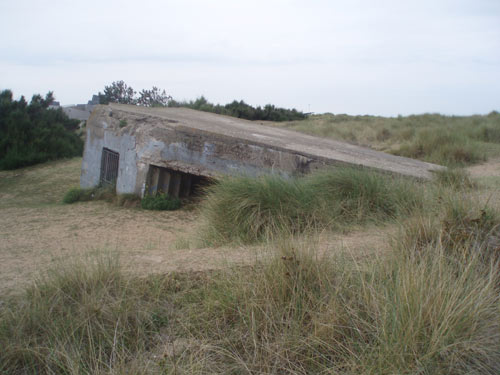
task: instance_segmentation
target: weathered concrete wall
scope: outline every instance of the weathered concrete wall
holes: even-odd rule
[[[137,193],[136,186],[137,173],[136,146],[135,137],[125,133],[119,134],[115,133],[116,128],[112,126],[111,121],[93,118],[87,125],[87,135],[83,157],[80,183],[81,187],[86,188],[97,186],[99,183],[101,168],[101,159],[103,147],[119,153],[119,167],[116,187],[117,193]]]
[[[164,128],[158,128],[150,133],[150,138],[146,139],[144,143],[138,143],[137,151],[138,159],[146,163],[166,167],[171,169],[203,176],[248,175],[254,176],[269,173],[276,173],[284,175],[289,175],[308,172],[318,164],[323,165],[325,164],[306,157],[282,150],[275,149],[220,135],[216,135],[200,131],[194,132],[190,129],[178,128],[174,129]]]
[[[358,165],[393,173],[428,179],[432,171],[443,167],[419,161],[387,154],[349,144],[314,137],[281,129],[267,127],[243,120],[179,108],[157,109],[118,105],[97,106],[87,123],[87,138],[82,166],[81,187],[95,186],[99,183],[102,149],[106,148],[119,153],[119,167],[116,192],[143,194],[150,166],[156,166],[201,176],[213,177],[242,174],[254,176],[267,173],[277,173],[283,175],[303,174],[330,165]]]

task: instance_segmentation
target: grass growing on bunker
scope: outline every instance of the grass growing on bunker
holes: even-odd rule
[[[207,244],[220,244],[233,241],[248,243],[258,241],[280,233],[303,233],[309,230],[334,229],[341,229],[352,225],[391,220],[406,215],[422,207],[424,200],[424,191],[413,181],[378,173],[370,170],[346,167],[339,168],[299,178],[287,178],[274,175],[263,176],[258,178],[238,177],[223,179],[207,189],[207,196],[202,205],[201,211],[204,224],[202,235]]]

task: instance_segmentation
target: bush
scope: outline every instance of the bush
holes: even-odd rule
[[[83,142],[75,132],[78,127],[78,121],[69,119],[61,109],[47,109],[53,100],[52,93],[48,93],[44,99],[39,95],[34,95],[29,105],[23,97],[18,101],[12,100],[12,91],[5,90],[0,93],[0,169],[14,169],[56,159],[80,156],[83,151]]]
[[[243,100],[239,101],[234,100],[233,102],[223,105],[210,103],[207,99],[202,96],[193,101],[189,101],[177,102],[173,100],[168,103],[168,106],[173,107],[183,107],[235,117],[250,120],[255,120],[274,121],[278,122],[300,120],[307,118],[307,114],[304,113],[295,109],[291,109],[280,108],[270,104],[266,105],[263,107],[254,107],[244,102]]]
[[[386,221],[409,213],[423,204],[422,191],[408,180],[367,170],[352,168],[338,168],[329,172],[316,174],[300,178],[286,178],[275,175],[268,175],[257,178],[245,177],[225,178],[207,189],[208,194],[202,205],[202,215],[204,222],[203,238],[208,242],[216,244],[235,240],[247,243],[257,241],[278,233],[301,233],[309,229],[340,228],[349,225],[381,220]]]
[[[181,205],[181,201],[177,198],[168,196],[167,194],[159,194],[152,196],[146,196],[142,199],[141,204],[142,209],[155,210],[167,210],[167,211],[180,209]]]

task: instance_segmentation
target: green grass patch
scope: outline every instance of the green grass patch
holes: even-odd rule
[[[157,195],[145,196],[141,201],[141,208],[149,210],[163,210],[170,211],[179,209],[182,205],[180,199],[175,197],[172,197],[166,194],[155,194]]]
[[[422,189],[412,181],[363,169],[349,168],[338,168],[331,171],[319,173],[300,178],[286,178],[275,175],[268,175],[257,178],[245,177],[225,178],[207,189],[208,194],[202,205],[202,215],[205,224],[202,233],[207,243],[218,244],[233,241],[248,243],[260,240],[281,233],[301,233],[310,230],[329,228],[338,229],[351,225],[390,220],[407,214],[422,207],[424,199]]]
[[[67,191],[63,198],[63,203],[68,204],[79,202],[93,201],[102,200],[112,202],[116,199],[116,194],[113,188],[107,187],[98,187],[85,189],[83,188],[73,187]]]

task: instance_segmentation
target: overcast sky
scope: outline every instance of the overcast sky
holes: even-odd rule
[[[484,114],[494,110],[500,111],[500,0],[351,0],[347,1],[308,0],[218,0],[134,1],[124,0],[76,1],[0,0],[0,89],[12,89],[16,97],[52,90],[62,104],[83,103],[113,81],[123,80],[137,90],[157,86],[163,88],[177,100],[192,99],[204,94],[211,102],[222,103],[242,99],[253,105],[273,104],[316,112],[391,115],[431,112],[450,114]]]

